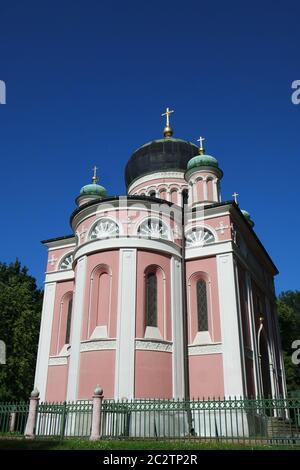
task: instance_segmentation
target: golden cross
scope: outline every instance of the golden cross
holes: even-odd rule
[[[205,138],[200,136],[199,139],[196,140],[199,142],[199,150],[204,150],[203,145],[204,140],[205,142]]]
[[[232,198],[233,197],[236,204],[238,204],[238,202],[237,198],[239,195],[239,194],[235,192],[232,194]]]
[[[161,117],[166,116],[166,127],[170,127],[170,122],[169,118],[170,114],[174,112],[174,110],[170,110],[169,107],[167,107],[165,112],[160,116],[163,116]]]
[[[96,184],[98,182],[99,178],[97,176],[97,171],[98,169],[95,165],[93,168],[93,175],[92,180],[93,184]]]

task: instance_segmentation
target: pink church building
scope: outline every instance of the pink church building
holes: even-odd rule
[[[286,396],[285,380],[276,309],[273,278],[279,272],[253,229],[254,224],[246,211],[240,210],[236,200],[221,200],[221,181],[223,173],[216,158],[206,154],[201,137],[199,147],[187,141],[173,137],[167,108],[167,121],[163,138],[143,144],[130,157],[125,172],[127,195],[110,197],[98,183],[95,171],[92,184],[84,186],[76,200],[77,207],[69,218],[73,234],[43,241],[48,250],[44,299],[36,371],[35,384],[42,400],[55,401],[90,399],[97,384],[102,387],[106,398],[126,399],[154,398]]]

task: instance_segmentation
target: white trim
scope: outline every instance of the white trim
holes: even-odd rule
[[[172,342],[170,342],[159,340],[155,341],[139,339],[135,341],[135,349],[138,350],[147,350],[165,352],[171,353],[173,349],[173,347]]]
[[[194,345],[189,345],[188,348],[188,355],[191,356],[205,355],[218,354],[222,354],[222,343],[210,343],[212,344]]]
[[[137,179],[130,184],[128,188],[128,195],[132,191],[138,186],[139,186],[156,179],[170,179],[175,178],[182,179],[185,184],[186,184],[184,177],[184,171],[173,171],[175,172],[165,171],[167,172],[162,172],[152,173],[141,177],[141,178]],[[164,182],[164,184],[169,184],[171,183]],[[159,183],[157,184],[161,184],[163,183]],[[176,183],[179,184],[181,183]]]
[[[163,337],[158,327],[148,326],[146,326],[146,328],[144,338],[150,340],[154,339],[155,340],[163,340]],[[165,328],[164,330],[164,335],[165,333]]]
[[[40,332],[35,379],[35,387],[40,391],[40,400],[45,401],[49,356],[51,339],[53,315],[54,309],[56,287],[56,283],[52,283],[45,286]]]
[[[90,254],[95,252],[119,249],[143,249],[167,253],[171,255],[181,256],[180,255],[181,248],[168,240],[162,240],[164,239],[157,240],[142,238],[133,237],[129,238],[123,237],[125,238],[111,239],[99,240],[95,240],[87,242],[79,247],[74,253],[74,261],[84,255]]]
[[[115,377],[115,398],[120,399],[125,397],[128,399],[134,399],[135,361],[135,332],[136,310],[136,291],[137,249],[121,249],[119,256],[119,271],[118,294],[117,332],[116,356]]]
[[[172,356],[173,398],[184,398],[185,394],[184,347],[183,316],[182,305],[183,307],[182,294],[182,279],[181,262],[178,258],[172,257],[171,260],[171,304],[172,326],[173,356]]]
[[[49,360],[48,365],[50,366],[67,365],[69,356],[52,356],[54,357],[50,357]]]
[[[73,280],[74,278],[74,271],[72,270],[62,270],[58,271],[50,272],[46,273],[45,282],[45,284],[61,281]]]
[[[185,255],[186,260],[197,258],[201,258],[210,256],[214,256],[225,253],[229,253],[233,252],[232,242],[228,240],[224,240],[226,241],[217,242],[198,247],[197,246],[188,248],[186,248],[186,257]]]
[[[64,243],[64,241],[62,240],[52,241],[54,242],[43,243],[43,245],[47,247],[49,252],[53,251],[57,251],[59,249],[71,247],[76,247],[76,234],[68,239],[64,240],[67,242],[68,240],[68,243]],[[74,241],[70,243],[69,240],[71,239],[74,238]]]
[[[103,350],[112,350],[116,349],[116,340],[114,339],[97,339],[99,340],[94,340],[82,341],[80,347],[80,352],[94,351]]]
[[[71,346],[70,354],[69,371],[68,377],[67,398],[68,401],[76,401],[78,398],[78,385],[80,366],[80,352],[81,330],[84,311],[84,303],[85,293],[86,277],[87,257],[83,255],[78,261],[77,266],[76,281],[73,307],[72,314],[71,338],[70,342]]]
[[[218,288],[219,292],[219,304],[221,324],[221,333],[223,349],[224,392],[225,397],[234,396],[244,396],[240,343],[240,334],[238,318],[237,299],[235,276],[234,270],[233,255],[232,253],[217,255]]]

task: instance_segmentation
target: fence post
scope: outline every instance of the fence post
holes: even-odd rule
[[[39,402],[39,391],[35,388],[31,393],[29,400],[30,400],[29,408],[29,412],[27,421],[24,436],[25,434],[25,438],[32,439],[36,438],[35,437],[35,427],[37,415],[38,406]]]
[[[16,417],[16,412],[14,411],[10,413],[9,428],[9,432],[13,432],[15,431]]]
[[[97,440],[101,438],[101,433],[100,429],[101,425],[102,403],[103,399],[103,390],[97,385],[94,391],[93,400],[92,422],[91,432],[90,439],[91,441]]]

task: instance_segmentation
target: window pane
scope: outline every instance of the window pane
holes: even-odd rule
[[[71,326],[72,308],[72,297],[69,301],[68,308],[67,318],[66,333],[65,344],[69,344],[70,342],[70,332]]]
[[[208,316],[207,299],[206,282],[203,280],[199,280],[197,283],[197,299],[198,327],[198,331],[208,331]]]
[[[157,278],[155,273],[151,273],[147,275],[146,286],[146,326],[150,326],[157,327]]]

